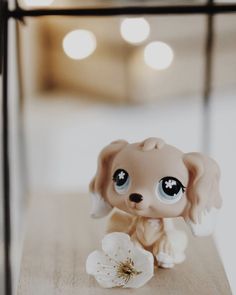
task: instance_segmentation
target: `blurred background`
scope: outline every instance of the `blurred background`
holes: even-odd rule
[[[31,195],[42,193],[82,193],[88,191],[88,185],[95,172],[98,152],[111,141],[122,138],[131,142],[142,140],[147,137],[159,137],[185,151],[205,151],[215,158],[220,165],[222,172],[221,187],[224,203],[216,230],[215,237],[232,289],[236,292],[235,272],[235,254],[236,242],[233,237],[234,211],[236,204],[234,193],[236,134],[236,18],[234,14],[214,16],[214,44],[212,58],[213,67],[212,78],[212,93],[210,105],[210,132],[207,136],[208,147],[204,141],[205,131],[203,101],[205,70],[206,22],[208,16],[155,16],[138,18],[116,17],[51,17],[25,18],[25,25],[20,25],[20,57],[24,99],[24,122],[26,145],[27,182]],[[53,7],[133,5],[167,4],[167,1],[127,1],[29,0],[24,0],[19,3],[25,8],[45,6]],[[201,0],[189,1],[168,1],[169,4],[178,3],[198,4],[206,2]]]

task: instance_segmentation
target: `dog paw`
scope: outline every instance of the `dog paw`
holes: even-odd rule
[[[174,266],[174,260],[172,256],[164,252],[159,252],[156,256],[157,262],[159,267],[164,268],[173,268]]]

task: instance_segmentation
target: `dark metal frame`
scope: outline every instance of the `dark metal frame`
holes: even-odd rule
[[[4,286],[6,295],[12,295],[12,283],[10,253],[11,240],[10,203],[10,182],[9,159],[9,127],[8,92],[8,1],[4,0],[1,0],[1,16],[0,14],[1,22],[1,42],[0,46],[1,58],[0,66],[1,66],[0,72],[2,75],[2,145],[2,158],[3,192],[3,209],[4,217],[3,215],[4,237],[4,260],[5,282]]]
[[[131,15],[151,15],[186,14],[207,14],[209,15],[223,13],[231,13],[236,12],[236,4],[229,4],[213,5],[213,1],[209,0],[206,5],[192,5],[158,6],[137,6],[115,7],[93,8],[87,8],[55,9],[41,9],[25,10],[19,7],[12,11],[8,11],[8,16],[20,19],[27,16],[50,16],[55,15],[60,16],[64,15],[65,16],[108,16]]]
[[[210,122],[209,118],[210,108],[211,83],[212,77],[212,56],[214,40],[214,15],[222,13],[236,13],[236,4],[214,4],[213,0],[208,0],[205,5],[190,5],[146,6],[114,7],[94,8],[48,9],[42,9],[26,10],[20,7],[16,4],[14,10],[9,10],[8,5],[8,0],[0,0],[0,73],[2,76],[3,85],[2,90],[2,139],[3,143],[2,150],[3,165],[2,163],[3,179],[4,215],[4,239],[5,261],[5,295],[12,295],[12,286],[10,253],[11,239],[11,221],[10,196],[9,147],[9,120],[8,97],[8,19],[12,18],[21,21],[26,17],[53,16],[78,16],[82,17],[89,16],[94,16],[98,17],[102,16],[141,15],[195,15],[200,14],[207,15],[206,35],[205,44],[205,71],[203,95],[203,110],[204,114],[203,131],[203,139],[205,152],[209,148]]]

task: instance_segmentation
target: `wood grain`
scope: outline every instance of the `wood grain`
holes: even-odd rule
[[[106,220],[92,220],[89,216],[89,199],[87,195],[41,195],[32,199],[28,217],[28,226],[24,246],[18,290],[18,295],[81,295],[97,295],[140,294],[190,295],[194,294],[209,295],[225,295],[232,294],[222,265],[214,244],[212,238],[193,238],[182,221],[180,226],[185,228],[189,236],[189,244],[187,252],[187,260],[183,263],[170,270],[158,269],[154,277],[143,287],[139,289],[101,289],[93,278],[86,274],[85,269],[85,262],[88,255],[91,251],[100,248],[100,242],[104,234]]]

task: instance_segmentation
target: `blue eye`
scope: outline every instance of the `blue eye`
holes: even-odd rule
[[[120,194],[124,194],[128,191],[130,184],[130,179],[129,175],[127,171],[123,169],[117,169],[113,175],[113,179],[115,191]]]
[[[185,190],[185,188],[181,182],[176,178],[168,176],[161,179],[157,185],[157,187],[156,192],[158,199],[164,203],[173,204],[179,201],[181,198]]]

